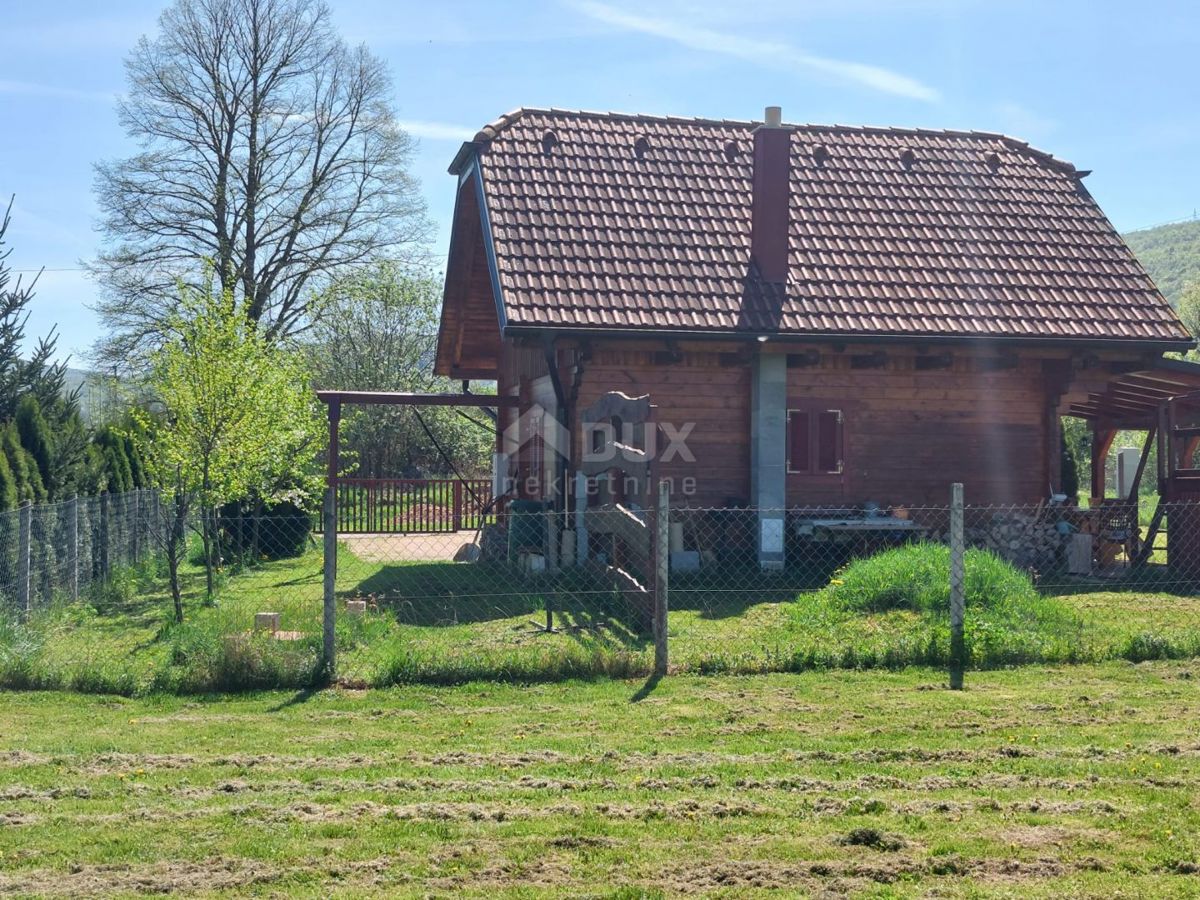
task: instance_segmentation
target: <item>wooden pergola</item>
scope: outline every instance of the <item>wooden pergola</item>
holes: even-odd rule
[[[378,405],[424,407],[466,407],[490,410],[518,406],[519,398],[512,396],[504,396],[464,392],[453,394],[337,390],[319,390],[316,397],[327,406],[329,434],[327,485],[330,489],[336,486],[339,461],[339,442],[338,433],[343,405]]]
[[[1159,446],[1159,491],[1166,494],[1169,480],[1176,469],[1168,463],[1190,460],[1200,443],[1200,434],[1183,434],[1194,424],[1170,421],[1182,401],[1200,390],[1200,363],[1171,359],[1159,359],[1147,368],[1111,375],[1106,382],[1096,384],[1084,399],[1070,403],[1065,411],[1067,415],[1085,419],[1091,424],[1093,435],[1090,490],[1093,498],[1103,498],[1106,460],[1117,433],[1123,430],[1146,431],[1147,435],[1135,481],[1140,481],[1152,446]]]

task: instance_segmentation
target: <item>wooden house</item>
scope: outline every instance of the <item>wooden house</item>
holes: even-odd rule
[[[1114,429],[1152,426],[1161,401],[1200,384],[1200,367],[1164,362],[1164,353],[1192,348],[1193,339],[1085,188],[1085,172],[1013,138],[991,133],[785,124],[773,106],[762,123],[521,108],[500,118],[463,145],[449,169],[459,182],[437,352],[437,373],[456,379],[490,379],[519,405],[502,411],[497,463],[514,494],[569,507],[590,440],[582,413],[612,392],[650,399],[659,437],[656,475],[671,479],[674,505],[757,507],[765,536],[784,509],[821,505],[945,504],[951,482],[963,482],[969,503],[1037,503],[1060,489],[1060,416],[1079,415],[1092,421],[1100,449]],[[770,564],[775,540],[764,537],[759,558]]]

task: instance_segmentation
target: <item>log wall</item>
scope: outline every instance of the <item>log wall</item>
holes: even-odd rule
[[[1048,495],[1047,460],[1057,456],[1048,431],[1047,390],[1041,357],[1021,356],[1014,368],[991,370],[988,363],[972,357],[953,357],[949,368],[918,370],[914,354],[890,352],[881,368],[855,368],[856,348],[822,352],[819,365],[788,368],[789,404],[818,404],[844,411],[844,471],[839,475],[788,475],[788,505],[860,503],[945,505],[951,482],[962,481],[969,503],[1034,503]],[[677,352],[672,362],[664,352],[602,344],[592,347],[580,381],[577,408],[584,408],[606,391],[618,390],[633,396],[649,392],[660,422],[679,430],[692,425],[686,444],[695,461],[677,457],[660,462],[659,476],[674,479],[675,500],[695,506],[723,506],[749,497],[750,366],[745,346]],[[685,478],[694,479],[694,489],[684,497]]]

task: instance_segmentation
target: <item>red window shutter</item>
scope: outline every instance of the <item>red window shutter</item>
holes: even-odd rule
[[[811,469],[810,420],[810,415],[807,411],[799,410],[791,410],[788,414],[788,451],[787,468],[789,472],[808,473]]]
[[[823,410],[816,415],[817,433],[816,437],[817,471],[821,473],[841,473],[843,465],[842,443],[842,414],[840,410]]]

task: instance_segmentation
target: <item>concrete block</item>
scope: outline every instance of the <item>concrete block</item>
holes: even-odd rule
[[[346,613],[350,615],[360,616],[366,613],[367,603],[365,600],[346,600]]]
[[[255,631],[266,631],[273,633],[279,631],[281,618],[280,614],[276,612],[259,612],[255,614],[254,627]]]

